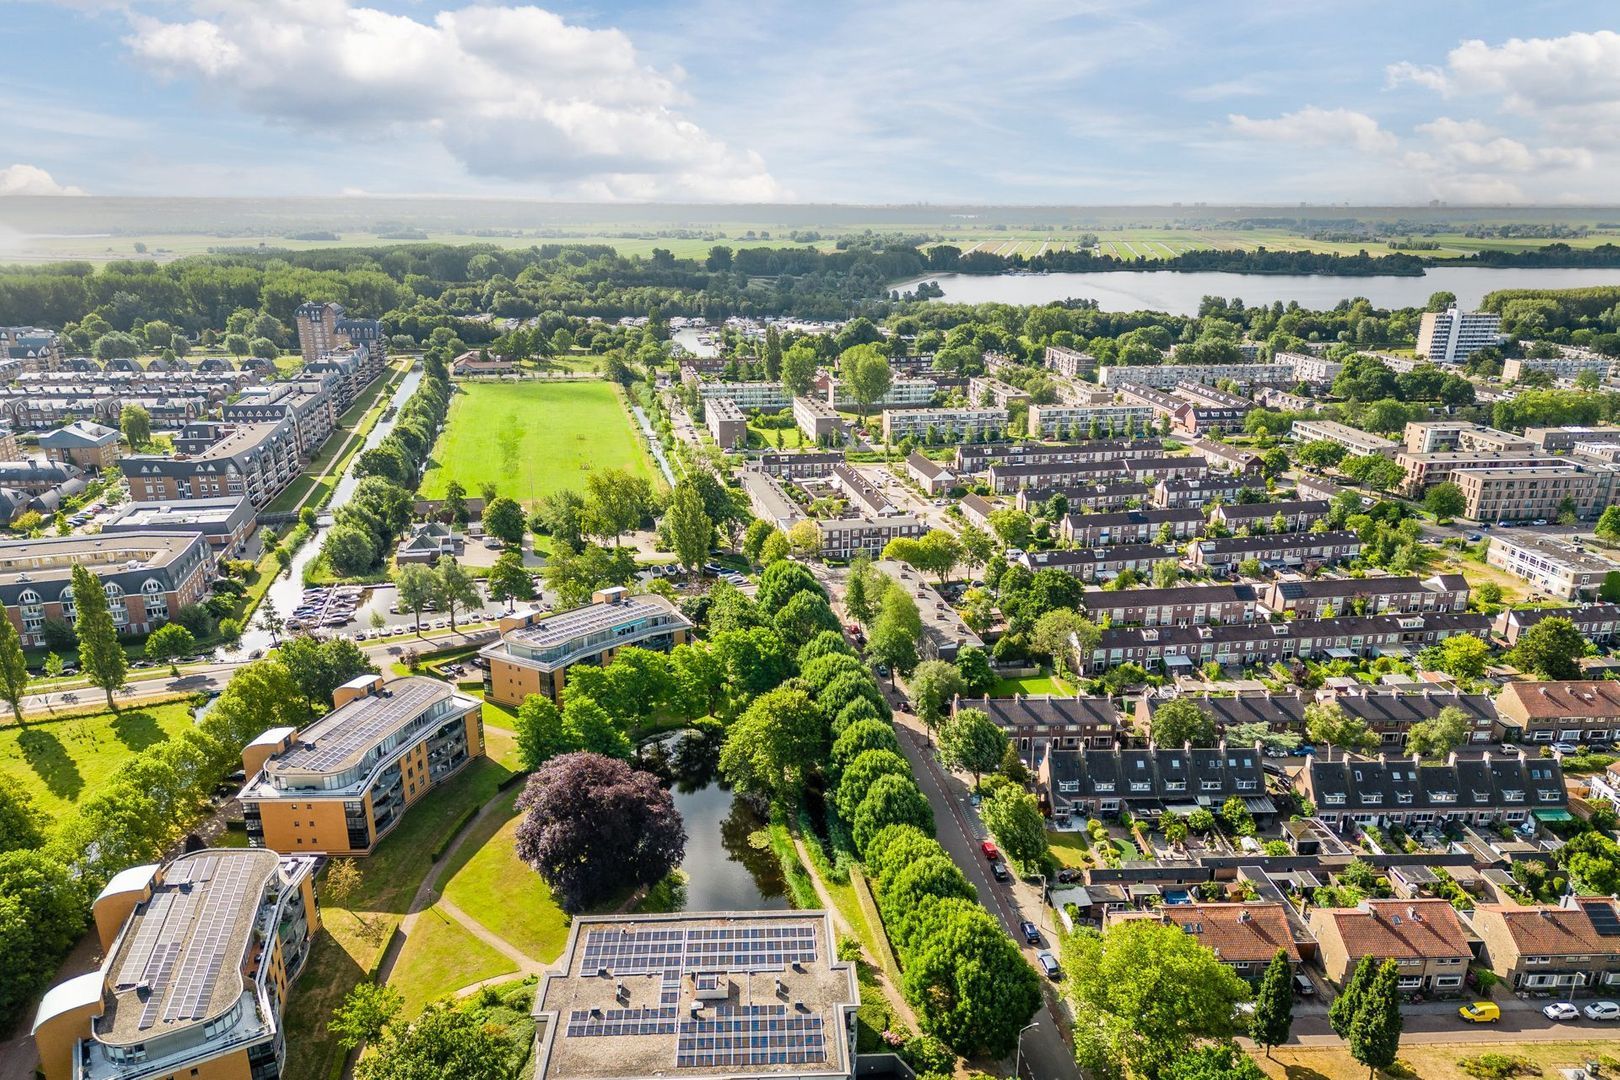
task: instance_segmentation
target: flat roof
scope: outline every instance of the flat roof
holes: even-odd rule
[[[265,762],[266,773],[295,772],[336,772],[352,766],[369,750],[408,724],[438,702],[456,697],[455,689],[445,682],[422,676],[409,676],[387,681],[379,691],[347,702],[302,730],[286,751]]]
[[[227,523],[247,506],[248,501],[244,496],[198,499],[172,503],[156,502],[135,502],[122,506],[114,518],[105,524],[104,528],[116,528],[121,530],[150,528],[161,529],[167,526],[191,526]]]
[[[576,638],[610,628],[623,623],[654,614],[672,614],[684,619],[673,606],[662,598],[651,594],[614,602],[599,602],[571,610],[508,632],[504,638],[532,648],[541,649],[566,643]]]
[[[534,1012],[541,1025],[535,1077],[545,1080],[621,1080],[645,1077],[784,1077],[847,1076],[852,1071],[847,1024],[860,998],[852,964],[837,960],[830,919],[825,911],[786,911],[575,918],[567,950],[537,991]]]
[[[133,562],[140,566],[161,566],[178,557],[194,544],[202,542],[195,533],[145,531],[114,534],[76,535],[0,542],[0,584],[68,580],[74,565],[87,564],[108,569],[124,569],[126,563]]]
[[[278,870],[281,856],[265,849],[206,849],[176,859],[165,868],[149,899],[136,907],[102,969],[107,977],[108,1005],[91,1030],[98,1041],[110,1045],[129,1045],[168,1033],[220,1014],[237,1001],[245,987],[242,969],[261,895]]]

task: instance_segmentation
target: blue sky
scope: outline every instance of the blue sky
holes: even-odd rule
[[[1609,6],[1586,3],[1199,3],[1002,0],[555,2],[546,7],[409,0],[0,0],[0,193],[183,194],[455,194],[577,199],[901,203],[1425,202],[1614,203],[1620,155],[1620,41]]]

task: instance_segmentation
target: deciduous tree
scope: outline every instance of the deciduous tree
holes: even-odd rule
[[[783,687],[759,695],[730,728],[720,758],[720,772],[737,789],[789,804],[796,804],[806,776],[825,756],[829,740],[826,720],[815,702],[802,690]]]
[[[523,511],[516,501],[506,496],[499,496],[485,505],[482,516],[482,522],[485,533],[510,547],[520,546],[526,531],[526,521]]]
[[[858,850],[864,850],[866,844],[880,829],[893,824],[912,824],[932,834],[934,827],[934,819],[928,802],[910,776],[884,775],[875,781],[855,811],[852,821],[852,837]]]
[[[918,664],[909,679],[909,686],[917,717],[930,733],[937,730],[951,706],[952,700],[967,688],[958,670],[953,664],[938,660],[928,660]]]
[[[974,708],[961,708],[945,722],[941,731],[940,746],[941,756],[946,766],[972,772],[976,789],[982,774],[995,771],[1002,761],[1010,742],[1005,732],[981,710]]]
[[[1398,984],[1400,976],[1397,960],[1385,960],[1360,1004],[1350,1025],[1348,1040],[1352,1058],[1369,1067],[1369,1080],[1381,1069],[1387,1069],[1396,1062],[1403,1022]]]
[[[151,634],[147,639],[144,650],[147,659],[159,663],[168,662],[171,666],[171,674],[178,676],[178,669],[175,663],[179,658],[193,651],[196,646],[195,639],[189,630],[177,623],[167,623]]]
[[[75,564],[72,570],[72,592],[75,610],[75,630],[78,640],[80,667],[92,684],[103,689],[109,709],[116,709],[113,693],[124,684],[127,671],[127,658],[119,641],[103,585],[85,565]]]
[[[481,603],[475,581],[451,554],[440,555],[435,570],[437,598],[447,613],[450,630],[455,631],[457,611],[474,608]]]
[[[432,570],[427,566],[417,563],[403,563],[397,565],[392,575],[399,607],[412,612],[415,620],[415,630],[419,635],[421,630],[421,612],[434,602],[437,590],[437,580]]]
[[[364,980],[352,988],[341,1005],[335,1009],[327,1028],[337,1035],[339,1045],[350,1050],[379,1039],[385,1029],[396,1020],[403,1008],[403,997],[396,988]]]
[[[1046,836],[1044,819],[1036,797],[1011,784],[1005,784],[998,787],[982,804],[981,814],[1001,850],[1022,873],[1035,873],[1044,870],[1049,852]]]
[[[0,656],[0,695],[11,708],[19,726],[23,722],[21,703],[26,693],[30,678],[19,634],[9,618],[0,618]]]
[[[689,573],[695,573],[703,565],[712,545],[714,533],[714,523],[705,511],[702,497],[691,482],[684,481],[676,486],[664,519],[664,526],[677,557]]]
[[[1540,678],[1551,680],[1568,680],[1577,678],[1579,674],[1578,660],[1588,652],[1588,643],[1570,619],[1562,616],[1553,616],[1537,622],[1522,633],[1510,654],[1511,661],[1522,669],[1536,673]]]
[[[1150,732],[1153,741],[1158,747],[1177,748],[1189,744],[1196,747],[1212,747],[1216,741],[1216,726],[1213,717],[1190,699],[1182,697],[1163,702],[1151,713]]]
[[[507,550],[497,557],[489,572],[487,586],[491,599],[507,601],[510,611],[518,600],[529,600],[535,598],[534,582],[524,567],[522,554],[515,550]]]
[[[355,1066],[356,1080],[425,1080],[429,1077],[454,1077],[458,1080],[507,1080],[510,1054],[505,1037],[471,1013],[443,1001],[428,1005],[413,1022],[388,1024],[379,1039]]]
[[[907,960],[902,984],[907,998],[917,1007],[923,1028],[958,1053],[970,1056],[1002,1057],[1014,1050],[1019,1032],[1042,1003],[1038,979],[1011,940],[987,911],[968,900],[935,901],[937,916]]]

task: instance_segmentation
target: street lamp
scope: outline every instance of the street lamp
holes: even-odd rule
[[[1021,1080],[1021,1052],[1023,1035],[1028,1031],[1032,1029],[1040,1026],[1038,1020],[1025,1026],[1018,1032],[1017,1041],[1017,1048],[1015,1058],[1015,1067],[1014,1076],[1015,1080]]]

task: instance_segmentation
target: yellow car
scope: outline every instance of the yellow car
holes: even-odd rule
[[[1459,1015],[1463,1020],[1473,1023],[1489,1023],[1499,1021],[1501,1016],[1500,1006],[1492,1002],[1475,1002],[1459,1008]]]

